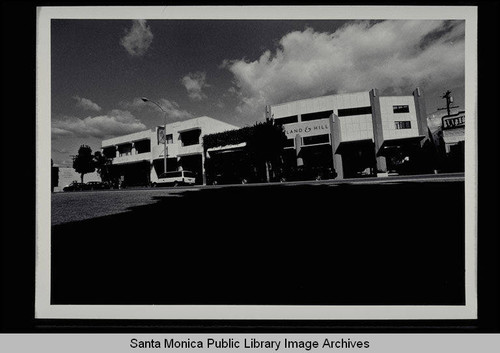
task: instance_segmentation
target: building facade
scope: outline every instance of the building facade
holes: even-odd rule
[[[168,124],[164,127],[160,126],[153,129],[108,139],[102,141],[102,152],[106,157],[111,159],[111,167],[124,185],[148,185],[157,181],[160,174],[164,172],[164,152],[166,149],[166,171],[188,170],[195,173],[197,184],[203,184],[205,180],[204,162],[205,158],[203,151],[202,141],[203,135],[230,130],[237,129],[237,127],[209,117],[205,116]],[[166,142],[166,147],[163,143],[164,138]]]
[[[448,154],[453,153],[455,149],[462,149],[460,146],[465,143],[465,111],[461,111],[455,114],[446,115],[442,117],[442,126],[441,130],[442,134],[442,141],[440,141],[443,146],[445,153]]]
[[[435,121],[439,120],[439,124],[432,132],[432,139],[439,157],[439,169],[443,172],[463,172],[465,169],[465,111],[459,111],[456,113],[445,114],[441,116],[437,114],[433,114],[431,119]]]
[[[368,175],[388,175],[388,173],[402,171],[416,160],[424,141],[428,139],[428,132],[424,99],[422,90],[418,88],[410,96],[380,96],[377,89],[366,92],[332,95],[267,106],[266,117],[274,120],[276,124],[282,125],[288,138],[286,150],[286,163],[302,168],[316,169],[324,174],[329,172],[324,169],[333,170],[336,178],[347,178]]]

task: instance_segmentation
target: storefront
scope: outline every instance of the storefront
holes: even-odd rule
[[[442,158],[441,167],[443,171],[450,172],[459,172],[464,171],[465,167],[465,110],[458,113],[444,116],[441,119],[441,128],[437,134],[437,146]]]

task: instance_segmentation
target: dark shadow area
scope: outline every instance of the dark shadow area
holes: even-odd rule
[[[52,304],[158,304],[381,305],[464,305],[464,182],[432,183],[428,182],[382,185],[314,185],[288,186],[283,185],[232,187],[184,191],[181,197],[158,197],[156,203],[132,208],[126,213],[59,225],[52,227]]]

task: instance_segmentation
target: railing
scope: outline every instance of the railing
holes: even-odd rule
[[[146,152],[144,153],[137,154],[131,155],[127,155],[113,158],[113,164],[121,164],[126,163],[137,162],[145,160],[149,161],[151,158],[151,152]]]
[[[181,156],[184,155],[202,153],[203,151],[203,149],[202,144],[194,144],[196,145],[183,146],[179,146],[178,148],[177,155]]]

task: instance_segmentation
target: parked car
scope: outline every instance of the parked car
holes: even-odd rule
[[[98,181],[91,181],[87,183],[87,189],[92,190],[96,190],[109,189],[110,187],[111,186],[107,183],[102,182]]]
[[[238,175],[231,174],[225,173],[227,174],[217,174],[214,179],[212,183],[214,184],[212,185],[222,185],[241,184],[246,184],[253,181],[250,178]]]
[[[160,186],[165,186],[172,185],[170,186],[187,185],[194,185],[196,180],[194,172],[188,171],[171,171],[173,172],[168,172],[160,174],[157,182],[153,182],[152,185],[153,187]]]
[[[79,191],[86,190],[86,186],[87,187],[85,183],[81,183],[77,181],[72,181],[71,183],[63,188],[63,191]]]

